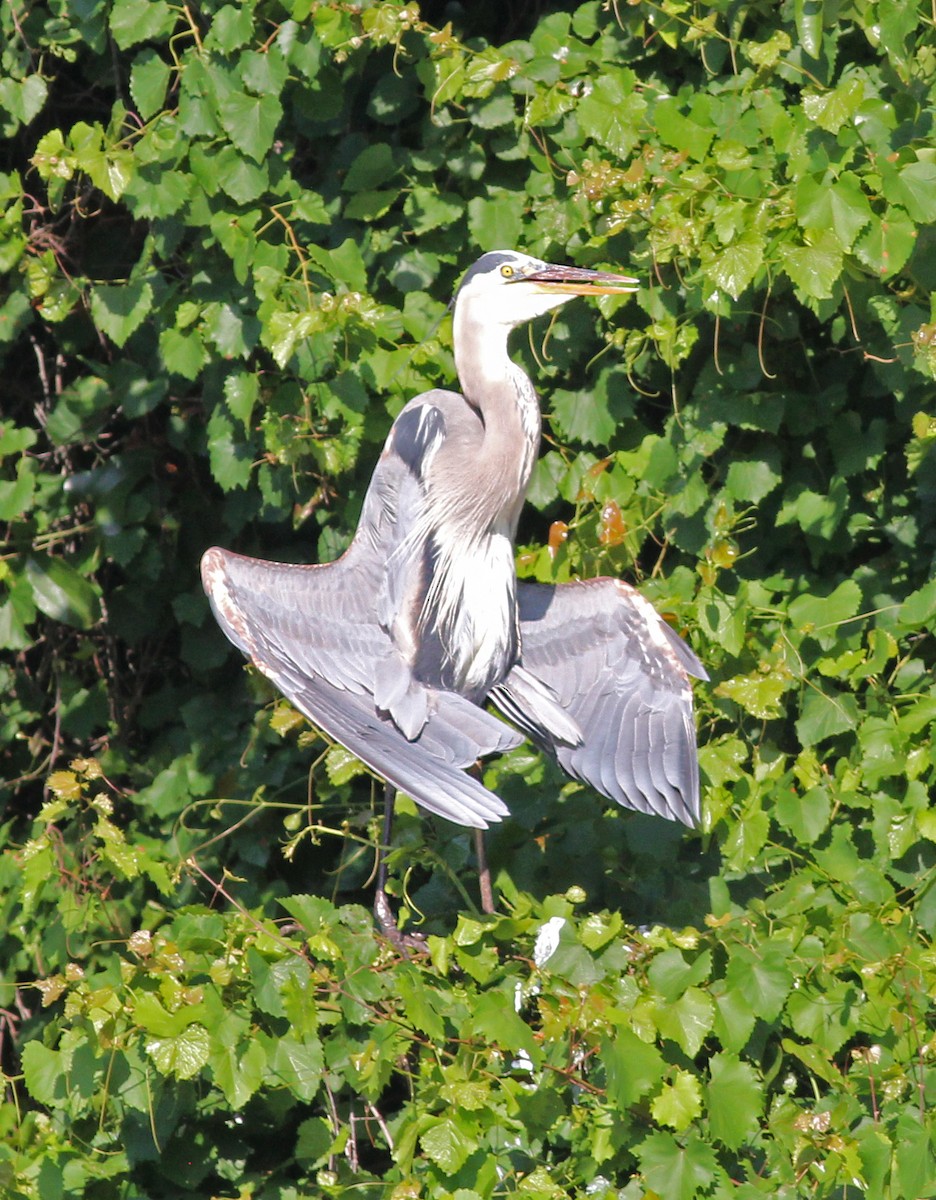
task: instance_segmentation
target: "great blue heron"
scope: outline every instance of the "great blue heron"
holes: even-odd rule
[[[228,637],[309,719],[388,782],[385,842],[396,788],[428,810],[460,825],[482,829],[509,814],[503,802],[467,770],[481,757],[518,746],[524,733],[554,757],[567,773],[623,806],[694,825],[699,817],[698,773],[689,676],[707,678],[697,658],[636,590],[613,578],[549,585],[516,581],[513,541],[541,437],[540,409],[530,379],[508,356],[508,335],[514,327],[558,307],[572,296],[632,292],[637,282],[625,276],[545,263],[514,251],[484,254],[465,274],[454,301],[454,360],[464,395],[437,389],[412,398],[395,420],[368,489],[355,538],[340,559],[324,566],[271,563],[212,548],[202,559],[202,577],[217,620]],[[386,926],[390,911],[379,880],[376,913]],[[512,729],[482,707],[489,699],[515,724]]]

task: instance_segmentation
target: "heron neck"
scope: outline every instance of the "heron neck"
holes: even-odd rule
[[[539,403],[531,379],[510,358],[507,344],[509,331],[506,327],[483,325],[456,311],[455,346],[456,369],[465,398],[480,415],[485,430],[481,450],[483,462],[477,464],[479,477],[489,480],[496,489],[500,510],[513,535],[540,443],[541,421]]]

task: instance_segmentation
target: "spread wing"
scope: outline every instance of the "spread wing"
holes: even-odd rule
[[[518,726],[556,758],[565,771],[627,808],[696,825],[700,816],[697,754],[689,677],[708,678],[705,670],[688,647],[638,592],[619,580],[601,579],[550,586],[522,582],[518,589],[522,646],[521,663],[492,694],[492,699]],[[582,733],[580,740],[559,738],[524,704],[525,674],[546,685]]]
[[[482,756],[512,748],[522,739],[494,716],[456,694],[413,682],[380,615],[405,601],[393,572],[401,557],[393,552],[406,538],[421,481],[415,469],[444,435],[444,422],[431,403],[432,392],[406,408],[414,416],[395,425],[370,485],[355,540],[344,556],[333,564],[308,566],[266,562],[213,548],[202,557],[202,581],[224,633],[307,717],[376,772],[428,810],[462,825],[482,828],[509,812],[501,800],[462,770]]]

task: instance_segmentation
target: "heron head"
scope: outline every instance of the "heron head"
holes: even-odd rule
[[[469,268],[462,280],[455,298],[456,310],[469,306],[483,323],[513,327],[554,309],[574,296],[629,293],[637,291],[638,281],[627,276],[582,268],[550,264],[515,251],[500,250],[486,253]]]

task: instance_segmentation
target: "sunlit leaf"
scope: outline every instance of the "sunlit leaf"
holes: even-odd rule
[[[672,1135],[661,1131],[650,1135],[635,1148],[643,1177],[655,1193],[670,1200],[690,1200],[712,1183],[716,1172],[715,1153],[696,1136],[690,1136],[683,1143]]]
[[[453,1174],[459,1170],[475,1147],[473,1140],[467,1137],[454,1121],[449,1119],[443,1119],[436,1122],[420,1135],[420,1143],[423,1150],[429,1158],[449,1174]]]
[[[706,1109],[713,1136],[730,1148],[736,1149],[754,1135],[760,1124],[763,1102],[763,1087],[754,1068],[731,1054],[724,1053],[713,1056],[709,1063],[709,1080],[705,1090]]]
[[[936,163],[928,160],[921,160],[907,164],[898,172],[891,189],[891,197],[907,211],[913,220],[925,223],[936,221]]]
[[[698,1117],[702,1108],[702,1091],[698,1080],[686,1071],[678,1070],[672,1083],[665,1084],[661,1092],[651,1103],[651,1112],[654,1120],[679,1132],[689,1127]]]
[[[208,1031],[201,1025],[193,1024],[188,1026],[177,1035],[165,1038],[153,1037],[148,1038],[145,1045],[146,1050],[161,1074],[172,1076],[180,1080],[193,1079],[208,1062],[210,1050],[210,1037]]]
[[[123,50],[139,43],[171,33],[176,22],[176,15],[171,5],[164,0],[116,0],[110,14],[110,29],[116,43]]]
[[[763,262],[763,247],[755,238],[740,240],[716,251],[713,255],[708,271],[708,275],[716,285],[736,300],[754,279]]]
[[[902,269],[912,253],[917,241],[917,229],[906,213],[900,207],[889,207],[882,216],[872,215],[870,227],[859,239],[855,247],[855,252],[860,261],[884,278],[894,274]]]
[[[577,104],[575,112],[582,131],[601,145],[623,159],[629,154],[638,140],[641,120],[646,109],[646,102],[634,86],[636,82],[628,71],[615,74],[603,75],[596,79],[590,90]]]
[[[763,946],[752,948],[739,946],[732,952],[725,976],[730,987],[737,988],[747,1000],[753,1012],[763,1020],[770,1021],[777,1017],[793,984],[793,976],[788,964],[789,960],[788,950],[777,943],[766,942]]]
[[[796,216],[804,229],[820,229],[827,227],[834,231],[837,240],[846,251],[851,248],[858,234],[872,219],[871,205],[858,177],[853,172],[844,172],[835,179],[805,176],[796,191]]]
[[[807,297],[820,300],[831,297],[833,288],[841,273],[844,248],[832,228],[813,228],[804,231],[804,241],[802,245],[784,244],[781,248],[781,259],[784,270]]]

